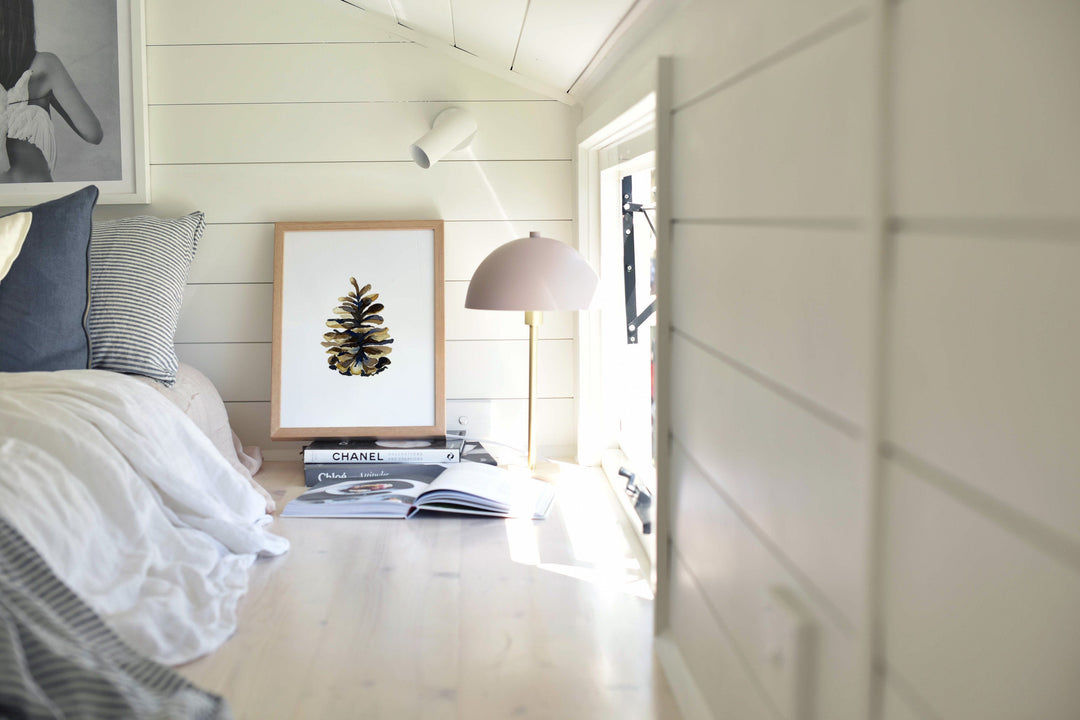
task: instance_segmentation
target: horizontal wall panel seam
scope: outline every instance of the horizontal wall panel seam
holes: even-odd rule
[[[445,224],[484,223],[517,224],[533,222],[572,222],[572,218],[536,218],[514,219],[490,218],[488,219],[446,219],[440,220]],[[224,221],[206,222],[207,227],[220,226],[224,227],[241,226],[265,226],[273,229],[275,222],[256,220],[242,221]]]
[[[761,681],[737,640],[734,633],[714,605],[685,556],[681,552],[677,543],[672,539],[672,551],[678,559],[679,563],[693,582],[696,590],[716,624],[726,639],[732,651],[738,659],[759,694],[778,720],[782,719],[783,715],[777,707],[772,697],[761,683]]]
[[[481,223],[519,224],[533,222],[572,222],[572,218],[537,218],[515,219],[510,220],[499,218],[489,219],[443,219],[444,224]],[[224,227],[245,226],[262,226],[273,228],[274,222],[254,220],[250,221],[225,221],[207,222],[206,227],[220,226]]]
[[[813,48],[846,30],[860,24],[867,19],[867,11],[863,5],[857,5],[841,13],[813,30],[771,53],[730,74],[724,79],[705,90],[675,106],[672,110],[673,114],[681,112],[711,97],[754,77],[763,72],[802,52]]]
[[[361,107],[371,105],[400,105],[405,106],[428,105],[473,105],[477,106],[495,104],[529,104],[564,107],[565,105],[555,100],[523,98],[503,98],[488,100],[468,98],[458,100],[358,98],[360,99],[351,99],[301,100],[231,101],[210,102],[204,101],[157,103],[148,103],[148,107],[201,107],[205,106],[216,107],[223,105],[279,107],[283,105],[305,106],[310,105],[345,105]]]
[[[193,166],[197,167],[224,166],[232,166],[303,165],[397,165],[410,166],[416,164],[410,160],[349,160],[331,161],[327,160],[309,161],[286,161],[277,160],[261,162],[245,161],[168,163],[157,163],[151,162],[151,167]],[[469,164],[482,163],[486,164],[501,163],[571,163],[573,159],[551,158],[517,158],[491,159],[457,159],[440,160],[441,165],[456,164]]]
[[[297,46],[320,45],[346,45],[413,44],[409,40],[370,40],[366,41],[360,40],[354,41],[340,40],[338,41],[322,41],[318,42],[308,41],[285,41],[213,42],[201,43],[193,42],[171,43],[147,43],[146,48],[167,47],[221,47],[244,46]]]
[[[1080,573],[1080,545],[1051,527],[980,490],[969,482],[937,466],[915,453],[892,442],[884,442],[881,448],[881,455],[885,458],[896,462],[921,480],[952,498],[979,515],[993,522],[1002,529],[1076,571]]]
[[[499,401],[526,402],[529,398],[525,395],[517,396],[517,395],[473,397],[465,396],[449,395],[444,399],[448,402],[490,402]],[[537,395],[536,400],[568,401],[574,399],[573,396],[557,395],[542,395]],[[223,402],[270,403],[270,399],[268,395],[266,398],[246,399],[223,399]]]
[[[446,338],[445,343],[513,343],[526,344],[529,342],[528,338],[516,338],[495,337],[491,338]],[[573,342],[575,338],[569,337],[539,337],[537,343],[562,342]],[[525,327],[523,322],[522,327]]]
[[[338,100],[353,101],[360,99],[407,101],[415,99],[451,101],[458,99],[481,100],[507,99],[522,100],[548,100],[552,98],[474,67],[450,61],[415,43],[385,43],[351,42],[329,43],[301,42],[235,45],[221,44],[147,47],[149,102],[167,104]],[[310,67],[350,67],[357,72],[341,74],[312,72]],[[258,74],[246,70],[252,67],[260,68]]]
[[[774,217],[761,216],[757,217],[732,217],[693,218],[685,217],[673,218],[672,223],[676,225],[705,226],[756,227],[791,229],[806,229],[822,231],[857,232],[863,228],[863,223],[859,218],[851,217],[820,218],[791,216],[787,217],[778,216]]]
[[[241,282],[223,281],[217,281],[215,282],[189,282],[185,285],[188,287],[200,286],[241,285],[273,285],[273,281],[245,281]]]
[[[860,440],[864,431],[856,422],[852,421],[779,382],[769,377],[722,351],[706,344],[675,326],[673,334],[705,353],[722,362],[739,373],[795,405],[854,440]]]
[[[527,397],[499,397],[495,398],[489,397],[474,398],[456,397],[446,397],[447,402],[486,402],[494,404],[498,403],[517,402],[523,402],[527,400]],[[271,402],[268,398],[267,400],[223,400],[225,404],[240,403],[261,403],[269,406]],[[537,399],[543,401],[559,401],[570,400],[573,398],[563,397],[542,397]]]
[[[188,341],[176,342],[174,346],[179,347],[189,345],[237,345],[268,346],[272,344],[272,341],[208,341],[204,342],[196,341]]]
[[[554,100],[544,100],[525,98],[462,99],[458,100],[452,99],[417,99],[413,100],[391,99],[339,100],[331,99],[317,100],[245,101],[241,102],[231,101],[163,102],[148,102],[147,107],[210,107],[236,105],[251,106],[312,105],[371,105],[394,104],[453,104],[532,103],[548,102],[562,104]]]
[[[946,235],[993,240],[1074,242],[1080,240],[1080,217],[962,217],[897,216],[890,219],[888,228],[892,234]]]
[[[214,341],[181,341],[173,343],[175,347],[190,346],[219,345],[271,345],[271,341],[253,341],[249,340],[241,341],[229,341],[218,340]]]
[[[478,398],[464,397],[447,397],[445,401],[452,402],[484,402],[507,401],[525,401],[529,398],[524,397],[482,397]],[[232,400],[223,399],[224,404],[252,404],[261,403],[269,405],[272,400],[268,399]],[[558,396],[542,396],[537,398],[539,400],[572,400],[572,397]]]
[[[463,396],[447,396],[446,401],[465,402],[482,402],[505,401],[528,401],[528,396],[467,397]],[[536,399],[541,400],[572,400],[573,396],[551,395],[538,395]]]
[[[447,224],[460,223],[488,223],[511,224],[558,222],[572,222],[573,218],[542,218],[506,219],[499,218],[495,219],[445,219],[441,221]],[[271,222],[255,220],[245,221],[231,221],[208,222],[206,227],[217,226],[227,227],[236,226],[268,226],[273,227],[275,223]]]
[[[712,476],[697,459],[677,434],[677,429],[673,428],[672,443],[679,447],[686,459],[702,477],[739,520],[747,531],[784,570],[791,574],[804,592],[811,597],[832,623],[848,639],[856,638],[855,628],[845,615],[802,569],[791,559],[785,553],[737,502]]]
[[[572,222],[572,219],[558,219],[554,220],[538,218],[534,218],[521,220],[516,219],[512,220],[508,220],[500,218],[493,218],[491,219],[465,220],[454,219],[450,220],[442,220],[445,224],[480,223],[500,223],[507,224],[531,222]],[[224,227],[245,226],[262,226],[268,228],[274,228],[275,222],[262,221],[208,222],[206,222],[206,227],[220,226]]]
[[[488,343],[517,343],[525,345],[529,342],[528,338],[449,338],[443,341],[447,344]],[[181,341],[173,343],[176,347],[187,345],[272,345],[272,340],[255,340],[233,341]],[[544,345],[551,343],[572,343],[575,339],[569,338],[553,337],[549,338],[539,338],[537,342]]]
[[[256,167],[264,165],[314,165],[391,164],[412,165],[413,161],[401,160],[275,160],[271,161],[226,161],[204,162],[150,162],[151,167],[204,166],[210,165],[221,166],[249,166]],[[441,160],[440,164],[446,165],[457,163],[474,163],[478,162],[487,163],[527,162],[534,163],[569,163],[573,161],[569,158],[497,158],[491,159],[477,158],[453,160]]]

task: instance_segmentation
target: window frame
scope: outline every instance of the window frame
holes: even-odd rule
[[[651,135],[650,149],[656,153],[657,98],[656,85],[657,74],[655,68],[585,119],[578,128],[577,183],[578,208],[576,233],[580,251],[595,268],[601,268],[603,227],[601,182],[603,170],[641,155],[642,136]],[[660,528],[658,499],[654,496],[654,515],[653,532],[648,536],[643,535],[641,523],[625,490],[625,479],[617,475],[619,468],[631,463],[618,446],[617,419],[613,422],[609,408],[604,407],[603,378],[603,331],[599,312],[578,313],[579,355],[577,404],[579,464],[603,467],[623,513],[624,529],[637,541],[632,544],[639,563],[655,593],[658,573],[657,548]],[[657,433],[662,430],[657,418]],[[656,460],[658,474],[660,456]]]

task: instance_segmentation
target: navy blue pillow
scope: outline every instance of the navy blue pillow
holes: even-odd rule
[[[88,284],[88,248],[91,235],[92,214],[98,195],[98,188],[91,185],[70,195],[29,208],[32,218],[27,236],[7,275],[0,282],[0,372],[44,371],[88,368],[90,355],[89,341],[85,326],[89,299]]]

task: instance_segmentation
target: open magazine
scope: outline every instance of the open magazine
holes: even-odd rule
[[[524,473],[481,463],[470,462],[446,464],[388,464],[367,466],[361,471],[341,472],[338,478],[330,471],[325,478],[287,504],[281,513],[282,517],[406,518],[422,510],[502,517],[546,518],[554,498],[553,487]]]

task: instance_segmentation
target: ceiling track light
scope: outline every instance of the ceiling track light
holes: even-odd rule
[[[470,144],[477,131],[477,124],[474,117],[468,112],[456,106],[444,110],[435,117],[431,129],[409,147],[411,158],[422,168],[427,169],[434,165],[450,152],[463,149]]]

